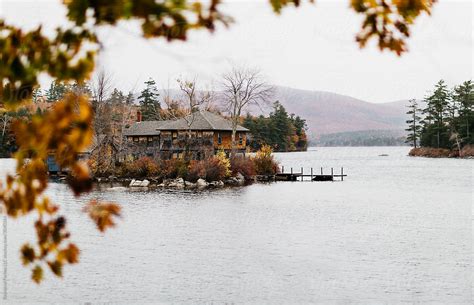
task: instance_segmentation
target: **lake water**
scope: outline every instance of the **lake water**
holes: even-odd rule
[[[24,242],[35,241],[31,218],[7,221],[7,277],[2,283],[2,294],[6,283],[7,299],[1,299],[0,304],[21,303],[100,303],[117,304],[172,303],[202,304],[247,303],[264,304],[268,303],[375,304],[423,303],[430,304],[472,304],[472,219],[474,160],[410,158],[406,147],[381,147],[377,148],[317,148],[307,152],[275,154],[285,168],[342,167],[349,176],[344,182],[282,182],[199,192],[175,191],[157,191],[141,192],[124,189],[102,189],[77,200],[62,184],[53,184],[48,192],[68,218],[73,240],[82,250],[79,265],[66,266],[63,280],[54,278],[48,271],[45,282],[38,286],[31,282],[29,270],[22,267],[19,258],[19,248]],[[116,228],[101,235],[82,211],[83,202],[90,198],[100,198],[119,202],[123,208],[123,218]],[[14,166],[12,160],[0,160],[0,175]]]

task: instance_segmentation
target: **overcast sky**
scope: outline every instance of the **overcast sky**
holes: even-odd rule
[[[318,0],[316,5],[307,4],[297,9],[286,9],[281,16],[274,15],[266,1],[227,1],[224,9],[237,20],[229,29],[222,28],[213,34],[202,31],[191,33],[189,41],[168,43],[160,39],[146,40],[140,38],[135,25],[129,22],[122,24],[116,29],[107,27],[99,31],[105,47],[99,58],[99,65],[112,73],[117,87],[125,90],[141,90],[143,81],[152,76],[161,87],[175,87],[175,78],[180,77],[197,77],[202,85],[217,87],[220,75],[233,65],[243,65],[260,68],[272,84],[310,90],[322,90],[348,95],[371,102],[386,102],[415,97],[420,98],[442,77],[451,86],[473,77],[473,5],[471,0],[458,1],[440,0],[431,17],[422,16],[413,28],[413,35],[409,41],[409,53],[400,58],[388,52],[381,53],[374,47],[360,50],[354,40],[354,35],[360,28],[360,18],[348,8],[349,1],[326,1]],[[0,0],[0,15],[10,22],[28,29],[42,21],[47,30],[66,23],[65,10],[58,0],[27,1]],[[43,85],[48,81],[43,77]]]

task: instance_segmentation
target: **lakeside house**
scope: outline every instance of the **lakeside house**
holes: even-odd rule
[[[137,116],[137,121],[124,129],[123,134],[126,140],[124,151],[124,158],[129,160],[147,156],[156,159],[161,159],[165,160],[183,157],[185,152],[190,153],[191,158],[197,160],[203,159],[213,155],[219,150],[223,150],[228,154],[232,149],[232,143],[231,139],[232,131],[232,125],[231,121],[219,115],[206,111],[197,111],[187,116],[176,120],[154,121],[140,121],[140,115]],[[247,139],[249,130],[239,125],[238,124],[236,135],[236,145],[235,149],[237,153],[245,154],[247,150]]]

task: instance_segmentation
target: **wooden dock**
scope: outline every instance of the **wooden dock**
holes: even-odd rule
[[[274,181],[336,181],[336,179],[340,181],[344,181],[344,177],[348,177],[344,172],[344,168],[341,166],[339,174],[334,173],[334,168],[331,168],[330,174],[324,174],[322,166],[320,169],[319,173],[317,173],[310,167],[309,173],[304,171],[303,167],[301,167],[299,172],[295,172],[292,167],[289,172],[285,172],[285,168],[282,166],[281,172],[276,174],[274,177]]]

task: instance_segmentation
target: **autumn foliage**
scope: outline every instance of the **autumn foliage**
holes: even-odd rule
[[[124,174],[134,178],[159,176],[161,172],[159,163],[148,157],[143,157],[136,160],[125,164]]]
[[[278,163],[274,159],[272,153],[273,152],[271,147],[267,145],[263,145],[259,151],[256,154],[254,161],[256,173],[259,175],[272,175],[278,173],[279,169]]]
[[[55,104],[52,110],[43,116],[34,116],[30,122],[18,121],[13,126],[19,147],[18,151],[15,155],[17,162],[17,176],[7,175],[5,186],[0,184],[0,200],[4,205],[8,215],[14,217],[23,216],[33,212],[37,213],[37,220],[35,226],[37,241],[35,245],[25,244],[21,250],[22,260],[25,265],[32,266],[32,279],[38,283],[42,280],[44,275],[43,268],[47,267],[55,276],[61,276],[64,264],[73,264],[78,262],[79,249],[69,241],[70,235],[67,229],[67,220],[62,216],[58,215],[59,207],[51,202],[44,194],[48,184],[48,175],[45,161],[51,153],[54,157],[56,162],[63,168],[69,168],[71,173],[67,181],[76,196],[91,189],[91,181],[87,165],[77,160],[77,154],[90,145],[92,136],[92,113],[88,100],[83,96],[68,94],[64,100]],[[120,215],[120,208],[113,204],[102,205],[96,201],[95,208],[89,213],[94,221],[101,224],[101,230],[113,225],[112,217]]]
[[[230,159],[232,174],[233,175],[235,176],[239,173],[243,175],[246,180],[250,180],[252,177],[256,175],[255,163],[253,159],[249,157],[238,156],[234,156],[230,158]]]
[[[81,82],[89,78],[95,66],[96,55],[102,49],[95,32],[96,28],[89,25],[114,25],[123,20],[134,20],[141,24],[141,34],[147,38],[163,37],[167,40],[186,40],[189,30],[204,29],[213,32],[218,24],[229,25],[233,19],[221,12],[222,0],[201,1],[151,1],[147,0],[97,1],[70,0],[64,2],[70,23],[58,29],[51,35],[44,35],[41,25],[30,31],[25,31],[0,19],[0,102],[13,109],[30,100],[40,74],[46,74],[59,81],[74,81]],[[78,261],[79,249],[71,243],[66,219],[58,214],[60,208],[43,195],[49,183],[45,162],[50,153],[60,167],[70,169],[71,175],[66,181],[77,196],[91,189],[88,165],[77,160],[77,154],[91,144],[93,112],[86,98],[70,93],[44,116],[36,116],[29,122],[16,122],[13,127],[19,148],[15,156],[18,162],[16,175],[7,175],[5,184],[0,186],[0,201],[10,217],[17,217],[33,213],[38,217],[35,226],[38,241],[33,245],[24,245],[21,250],[22,259],[25,265],[31,267],[33,280],[39,283],[44,277],[44,267],[57,276],[62,276],[64,264],[73,264]],[[410,36],[409,27],[422,12],[430,13],[434,0],[415,0],[411,1],[391,0],[351,0],[351,7],[365,18],[357,40],[362,47],[373,37],[377,39],[380,49],[388,49],[400,54],[406,50],[405,39]],[[94,202],[87,206],[86,211],[102,232],[114,224],[114,218],[120,215],[120,208],[114,204]],[[277,170],[269,148],[263,147],[254,160],[257,174],[272,174]],[[218,156],[209,160],[206,165],[206,177],[221,178],[229,175],[228,161]],[[168,176],[182,176],[187,174],[189,164],[183,161],[172,161],[177,163],[163,164],[161,171]],[[271,7],[278,13],[288,5],[300,6],[300,0],[270,0]],[[137,173],[152,172],[156,169],[146,164],[138,164]]]

